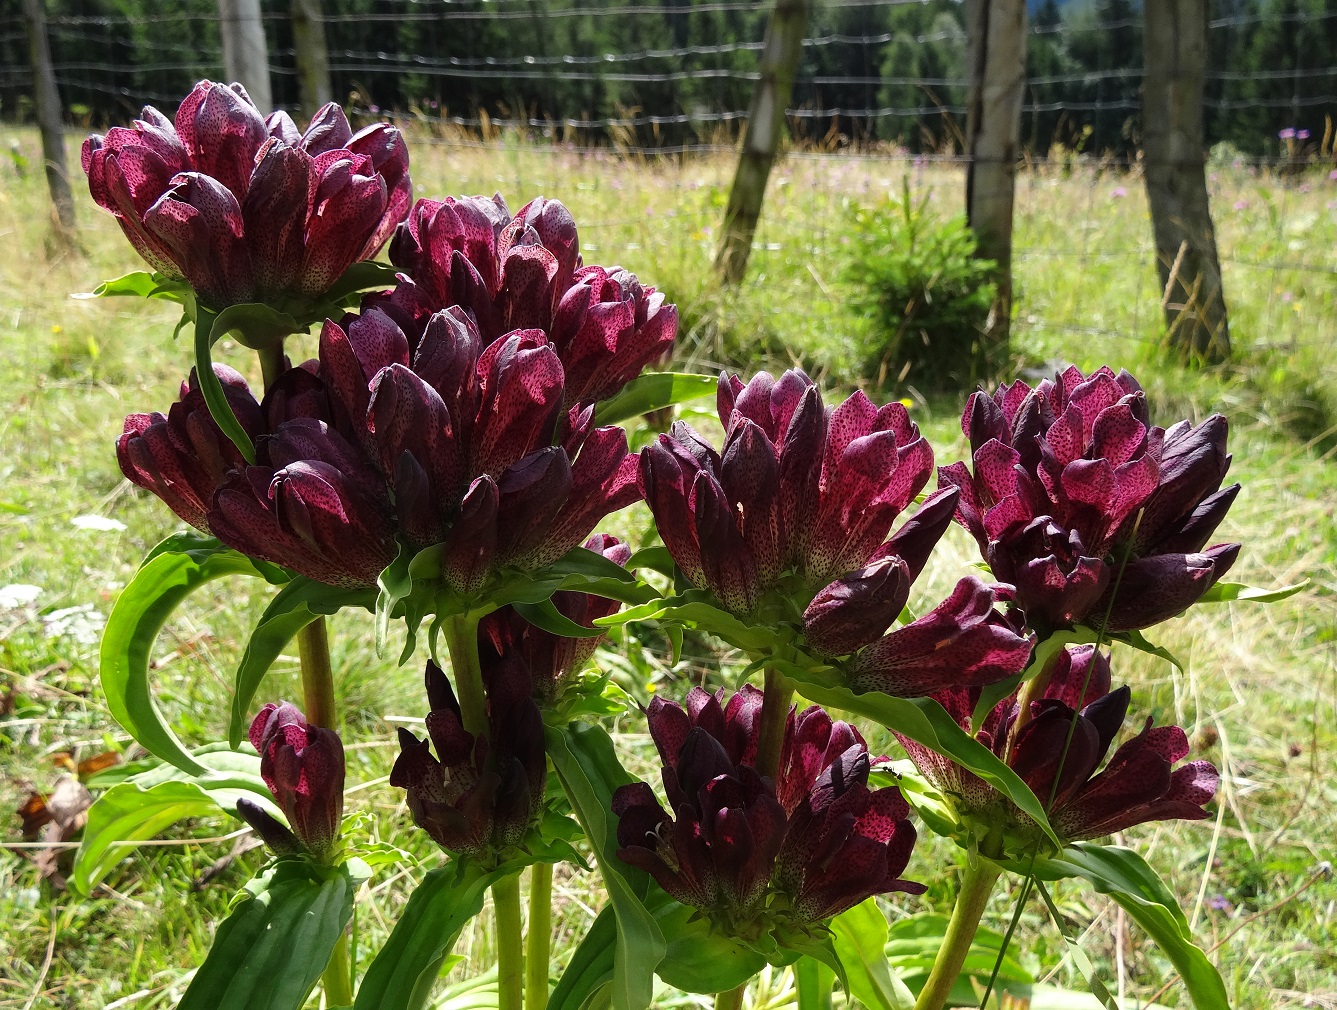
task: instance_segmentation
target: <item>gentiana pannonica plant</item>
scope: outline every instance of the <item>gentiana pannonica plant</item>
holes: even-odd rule
[[[941,467],[906,406],[855,395],[832,404],[803,372],[711,377],[658,370],[672,355],[679,314],[663,295],[622,267],[585,264],[574,218],[560,202],[536,196],[513,214],[502,196],[411,200],[408,147],[392,125],[353,130],[337,105],[326,106],[302,133],[285,113],[263,117],[240,87],[200,82],[171,120],[155,109],[83,147],[90,189],[152,269],[103,284],[98,293],[174,299],[195,339],[176,403],[127,417],[116,450],[125,477],[159,497],[190,528],[155,547],[114,606],[101,652],[102,681],[115,718],[163,766],[109,789],[94,806],[74,880],[87,890],[113,866],[107,831],[133,841],[161,828],[166,789],[246,820],[274,855],[221,924],[181,1006],[299,1008],[319,983],[327,1006],[411,1010],[428,1005],[439,970],[491,890],[500,1010],[649,1006],[655,977],[731,1010],[763,967],[794,965],[802,1010],[827,1006],[835,984],[872,1005],[933,1010],[960,999],[963,966],[985,904],[1001,873],[1021,874],[1048,900],[1047,883],[1078,876],[1109,895],[1162,946],[1198,1008],[1226,1006],[1225,990],[1166,887],[1134,851],[1097,840],[1146,820],[1206,818],[1219,780],[1175,726],[1152,726],[1117,675],[1121,651],[1154,648],[1142,632],[1198,603],[1236,599],[1242,588],[1221,582],[1241,545],[1209,543],[1240,488],[1228,485],[1225,419],[1157,426],[1135,379],[1107,368],[972,394],[962,419],[972,458]],[[383,947],[354,961],[347,943],[355,893],[373,870],[365,818],[344,819],[345,764],[324,618],[346,607],[367,612],[363,633],[383,648],[394,623],[406,628],[402,676],[423,679],[422,727],[401,729],[390,785],[443,855],[414,888]],[[237,667],[228,744],[187,750],[152,704],[149,653],[164,620],[193,588],[240,573],[277,587]],[[616,627],[681,643],[684,628],[715,642],[744,677],[737,687],[634,704],[600,661]],[[960,892],[930,973],[909,989],[886,965],[882,906],[925,890],[915,839],[927,829],[960,845]],[[555,981],[549,978],[552,866],[565,861],[599,869],[608,900]],[[911,592],[953,520],[975,537],[983,562],[937,605],[910,613]],[[632,454],[621,422],[714,394],[722,438],[676,422]],[[629,773],[607,730],[646,727],[663,768],[648,782]],[[295,638],[301,662],[301,704],[270,695],[265,672]],[[222,336],[257,351],[263,389],[211,358]],[[642,500],[654,520],[630,545],[598,529],[609,516]],[[890,729],[903,753],[872,754],[859,726]],[[318,357],[291,362],[285,339],[316,328]],[[519,885],[529,873],[528,936]]]

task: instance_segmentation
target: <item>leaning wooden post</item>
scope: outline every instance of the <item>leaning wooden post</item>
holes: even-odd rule
[[[966,18],[968,76],[966,208],[968,222],[977,240],[977,256],[997,262],[997,296],[987,335],[997,344],[1006,344],[1009,335],[1012,287],[1011,268],[1012,230],[1016,165],[1019,155],[1022,101],[1024,92],[1026,55],[1026,0],[966,0],[964,7]]]
[[[218,6],[225,70],[228,81],[241,83],[263,115],[274,108],[269,74],[267,45],[262,22],[259,0],[218,0]]]
[[[725,215],[723,240],[713,267],[720,284],[732,286],[739,284],[744,277],[756,226],[761,210],[768,178],[785,124],[785,116],[802,52],[802,41],[811,7],[811,0],[777,0],[767,26],[759,68],[759,77],[743,139],[743,146]]]
[[[333,98],[330,78],[328,48],[321,0],[291,0],[290,12],[300,104],[302,111],[308,118]]]
[[[1143,5],[1145,21],[1142,131],[1145,180],[1149,203],[1169,342],[1186,356],[1213,362],[1225,360],[1230,354],[1228,319],[1206,183],[1203,113],[1207,4],[1200,0],[1159,0]]]
[[[23,0],[23,12],[28,35],[35,104],[41,137],[45,169],[50,195],[56,210],[56,222],[60,240],[68,244],[72,241],[75,227],[74,203],[66,164],[62,108],[53,67],[47,32],[47,21],[44,0]]]

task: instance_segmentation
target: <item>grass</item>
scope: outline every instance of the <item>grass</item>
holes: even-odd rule
[[[1116,673],[1134,684],[1137,713],[1186,726],[1195,752],[1223,767],[1225,786],[1214,821],[1149,825],[1126,833],[1173,886],[1221,968],[1237,1008],[1337,1005],[1337,883],[1318,869],[1334,859],[1337,732],[1337,544],[1333,422],[1337,421],[1336,186],[1324,177],[1278,179],[1220,166],[1211,179],[1236,355],[1234,365],[1200,373],[1174,367],[1159,351],[1160,303],[1140,180],[1081,162],[1070,173],[1036,168],[1018,184],[1016,367],[1032,371],[1060,361],[1128,367],[1143,379],[1159,421],[1223,411],[1231,417],[1235,475],[1246,487],[1221,534],[1246,544],[1233,578],[1262,586],[1313,580],[1311,591],[1271,607],[1205,606],[1156,630],[1156,639],[1187,661],[1184,673],[1143,654],[1116,653]],[[72,300],[68,295],[140,266],[109,217],[80,199],[81,254],[60,254],[51,247],[43,179],[0,167],[0,400],[8,406],[0,420],[0,583],[42,587],[33,606],[0,610],[0,809],[14,810],[32,788],[50,789],[61,753],[80,759],[130,744],[108,716],[97,682],[94,637],[51,636],[43,614],[84,604],[103,615],[147,548],[176,526],[164,507],[120,479],[111,445],[125,413],[166,407],[186,366],[187,347],[171,343],[172,311],[149,303]],[[841,278],[849,244],[848,205],[899,187],[904,174],[945,213],[960,205],[961,179],[953,167],[869,158],[796,155],[777,168],[747,283],[727,303],[710,294],[706,280],[732,167],[726,157],[664,162],[536,147],[505,139],[484,148],[434,143],[423,135],[412,148],[419,195],[502,190],[514,208],[536,193],[561,198],[575,213],[587,262],[619,262],[669,293],[683,307],[682,359],[699,367],[803,364],[835,392],[853,374],[866,321],[854,316]],[[214,921],[261,860],[250,852],[199,889],[193,884],[233,843],[209,841],[235,827],[222,819],[178,826],[171,845],[143,848],[124,860],[91,899],[52,888],[18,849],[0,849],[0,1008],[164,1007],[172,1004],[207,949]],[[398,792],[384,783],[394,752],[392,725],[422,715],[418,676],[375,657],[366,615],[334,618],[335,665],[349,748],[350,810],[367,814],[378,835],[413,857],[375,877],[360,908],[362,968],[435,852],[412,827]],[[160,643],[154,676],[160,705],[192,746],[222,735],[233,667],[266,594],[238,580],[195,595],[171,620]],[[1054,897],[1111,989],[1146,998],[1162,986],[1169,965],[1104,897],[1063,884]],[[554,926],[559,963],[572,950],[601,900],[594,880],[559,868]],[[1019,949],[1033,967],[1076,989],[1084,986],[1035,900],[1021,919]],[[925,837],[910,870],[931,885],[927,897],[891,903],[889,915],[949,907],[953,847]],[[915,412],[945,463],[962,453],[956,403],[919,399]],[[953,530],[919,592],[927,602],[967,568],[968,541]],[[466,930],[453,980],[484,972],[493,962],[487,915]],[[665,668],[658,642],[616,660],[639,680],[654,676],[671,693],[691,670]],[[262,689],[267,698],[297,694],[296,660],[285,658]],[[1010,885],[992,901],[985,922],[1002,929],[1017,895]],[[0,139],[39,163],[35,133],[0,129]],[[82,530],[70,520],[90,513],[118,520],[125,530]],[[641,725],[620,725],[631,754],[646,750]],[[246,351],[223,347],[220,358],[250,369]],[[7,843],[19,839],[16,817],[0,829]],[[1186,1003],[1173,985],[1160,1001]]]

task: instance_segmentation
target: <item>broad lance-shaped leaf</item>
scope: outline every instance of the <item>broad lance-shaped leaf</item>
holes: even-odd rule
[[[248,709],[261,681],[283,650],[300,631],[319,617],[334,614],[343,608],[356,606],[371,610],[375,606],[376,592],[371,589],[339,589],[298,575],[282,589],[270,603],[252,633],[236,673],[229,728],[229,742],[235,748],[245,738],[248,724]]]
[[[238,798],[246,797],[276,816],[282,816],[259,773],[260,759],[251,750],[233,752],[224,744],[209,744],[192,755],[207,773],[198,777],[166,763],[135,775],[103,792],[88,810],[88,820],[74,864],[72,883],[81,893],[88,894],[141,841],[151,838],[182,819],[223,814],[234,816]]]
[[[190,593],[211,580],[230,575],[264,576],[272,566],[261,569],[246,556],[215,544],[182,552],[156,553],[138,571],[118,597],[107,622],[100,649],[100,677],[111,715],[148,752],[192,774],[205,775],[208,771],[186,750],[166,723],[153,700],[149,686],[149,657],[155,639],[177,605]]]
[[[1111,897],[1148,933],[1175,966],[1197,1010],[1229,1010],[1228,995],[1219,972],[1193,940],[1189,924],[1172,893],[1152,868],[1138,854],[1127,848],[1083,842],[1065,848],[1059,855],[1035,860],[1033,871],[1037,877],[1047,881],[1080,876],[1093,884],[1098,891]]]
[[[453,862],[428,873],[411,895],[391,934],[369,967],[359,987],[354,1005],[355,1010],[407,1010],[425,1005],[427,996],[463,926],[481,911],[486,891],[494,881],[517,870],[515,865],[506,865],[486,874],[475,866]]]
[[[354,893],[366,873],[353,874],[348,866],[323,867],[304,859],[282,859],[247,885],[248,896],[239,903],[218,929],[214,943],[178,1006],[178,1010],[300,1010],[327,965],[337,941],[351,917]]]
[[[1229,602],[1234,601],[1264,603],[1271,603],[1281,601],[1297,594],[1309,587],[1311,580],[1306,579],[1300,583],[1273,589],[1266,589],[1233,582],[1217,582],[1200,598],[1199,602]]]
[[[671,899],[664,891],[652,882],[646,905],[658,904],[654,909],[655,920],[665,937],[666,951],[655,972],[667,984],[687,992],[707,994],[731,990],[745,983],[766,966],[766,957],[739,941],[711,928],[710,923],[693,908]]]
[[[633,380],[614,396],[600,402],[596,408],[595,425],[602,426],[616,424],[633,417],[678,404],[715,395],[718,384],[717,377],[687,373],[646,373]]]
[[[613,977],[615,949],[617,940],[617,926],[615,912],[610,904],[602,909],[588,929],[569,961],[548,1001],[548,1010],[579,1010],[596,990],[610,983]]]
[[[845,970],[850,994],[869,1010],[913,1010],[915,997],[891,968],[885,950],[888,937],[887,923],[874,898],[870,898],[834,918],[830,923],[836,952]]]
[[[545,742],[551,762],[575,813],[592,844],[617,920],[617,939],[611,1003],[616,1010],[645,1010],[653,997],[653,974],[666,952],[665,938],[643,899],[648,885],[648,876],[623,864],[617,857],[616,823],[611,810],[612,794],[617,787],[634,781],[617,760],[613,744],[603,728],[576,723],[559,728],[545,726]]]
[[[913,740],[961,765],[992,785],[1010,799],[1039,825],[1056,847],[1061,849],[1062,843],[1050,825],[1040,801],[1013,770],[965,732],[937,702],[928,698],[903,699],[877,692],[855,694],[847,689],[820,683],[815,678],[809,679],[801,669],[794,667],[785,671],[794,680],[799,694],[822,706],[861,715]]]

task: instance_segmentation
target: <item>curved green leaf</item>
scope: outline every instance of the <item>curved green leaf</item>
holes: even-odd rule
[[[618,1010],[645,1010],[653,997],[653,974],[667,951],[664,936],[643,900],[648,884],[648,875],[629,867],[617,858],[616,821],[611,812],[611,797],[617,787],[634,781],[618,761],[612,740],[601,727],[572,723],[561,728],[545,727],[545,742],[553,767],[594,850],[617,921],[617,938],[611,1003]]]
[[[797,1002],[798,1010],[831,1010],[832,1002],[832,990],[835,978],[835,972],[816,959],[805,955],[795,963],[794,972],[797,991]]]
[[[325,294],[325,301],[342,305],[350,296],[367,289],[393,287],[396,282],[397,270],[392,264],[368,260],[352,264]]]
[[[1037,859],[1033,871],[1037,877],[1046,880],[1079,877],[1086,879],[1101,893],[1109,895],[1146,931],[1173,963],[1198,1010],[1228,1010],[1228,995],[1218,971],[1194,942],[1187,920],[1170,890],[1151,867],[1138,854],[1127,848],[1078,842],[1055,856]]]
[[[666,941],[666,953],[655,971],[663,981],[686,992],[705,994],[729,991],[746,982],[764,968],[767,962],[762,955],[744,944],[713,930],[707,920],[698,916],[694,909],[675,901],[668,901],[655,910],[654,917]]]
[[[1224,602],[1239,601],[1243,602],[1272,603],[1294,596],[1309,587],[1311,580],[1305,578],[1304,582],[1274,589],[1264,589],[1237,583],[1217,582],[1199,599],[1198,603]]]
[[[227,399],[221,383],[213,369],[212,350],[215,316],[202,308],[197,313],[194,342],[195,368],[196,378],[210,415],[221,430],[236,447],[248,464],[255,463],[254,446],[249,436],[236,417]]]
[[[803,697],[821,705],[861,715],[910,738],[966,768],[1000,791],[1036,822],[1058,849],[1062,843],[1050,825],[1039,800],[1015,772],[989,750],[963,731],[953,718],[934,700],[927,698],[903,699],[877,692],[855,694],[846,688],[823,684],[807,679],[801,670],[795,668],[786,671]]]
[[[72,296],[81,299],[120,296],[151,298],[161,298],[185,304],[187,293],[191,291],[184,281],[171,281],[159,274],[146,271],[134,271],[116,278],[102,282],[96,286],[92,292],[76,294]]]
[[[558,636],[569,638],[598,638],[606,634],[606,628],[590,628],[575,622],[561,613],[550,598],[537,603],[518,602],[512,605],[515,611],[519,614],[530,624],[542,630]]]
[[[612,906],[608,904],[597,916],[571,957],[548,1001],[548,1010],[579,1010],[596,990],[610,982],[613,976],[615,947],[617,938],[616,918]]]
[[[581,575],[593,579],[613,579],[625,582],[634,582],[635,578],[631,571],[599,553],[579,545],[543,570],[547,573],[566,575]]]
[[[157,553],[141,567],[116,600],[104,631],[100,652],[100,678],[111,714],[122,727],[150,753],[198,776],[207,772],[183,746],[165,722],[153,701],[148,682],[149,659],[154,640],[177,605],[191,592],[215,578],[240,574],[255,576],[264,575],[248,557],[219,545],[176,553]]]
[[[621,391],[597,405],[594,424],[601,426],[615,424],[627,419],[680,403],[714,395],[718,387],[718,377],[688,373],[659,372],[643,374],[626,385]]]
[[[251,635],[237,670],[229,724],[229,743],[235,748],[245,738],[249,706],[261,681],[286,646],[300,631],[319,617],[333,614],[347,606],[360,606],[370,610],[375,606],[376,592],[371,589],[340,589],[297,575],[270,602]]]
[[[486,891],[493,881],[516,871],[514,866],[508,866],[486,873],[471,865],[452,863],[428,873],[411,895],[390,936],[369,967],[359,987],[354,1004],[355,1010],[408,1010],[421,986],[429,988],[463,926],[481,911]]]
[[[282,815],[259,774],[259,757],[252,752],[235,752],[220,744],[203,748],[193,755],[208,773],[195,777],[168,763],[135,775],[107,790],[91,805],[81,844],[75,858],[72,880],[75,887],[87,895],[138,842],[153,837],[178,820],[223,812],[235,818],[236,801],[244,795],[281,819]]]
[[[336,943],[350,919],[356,882],[345,866],[330,870],[303,859],[284,859],[247,885],[248,896],[237,905],[219,928],[204,964],[199,968],[176,1010],[300,1010],[325,968]]]
[[[836,952],[845,970],[849,994],[870,1010],[912,1010],[916,998],[891,969],[885,950],[888,937],[887,923],[874,898],[869,898],[835,917],[830,923]]]

